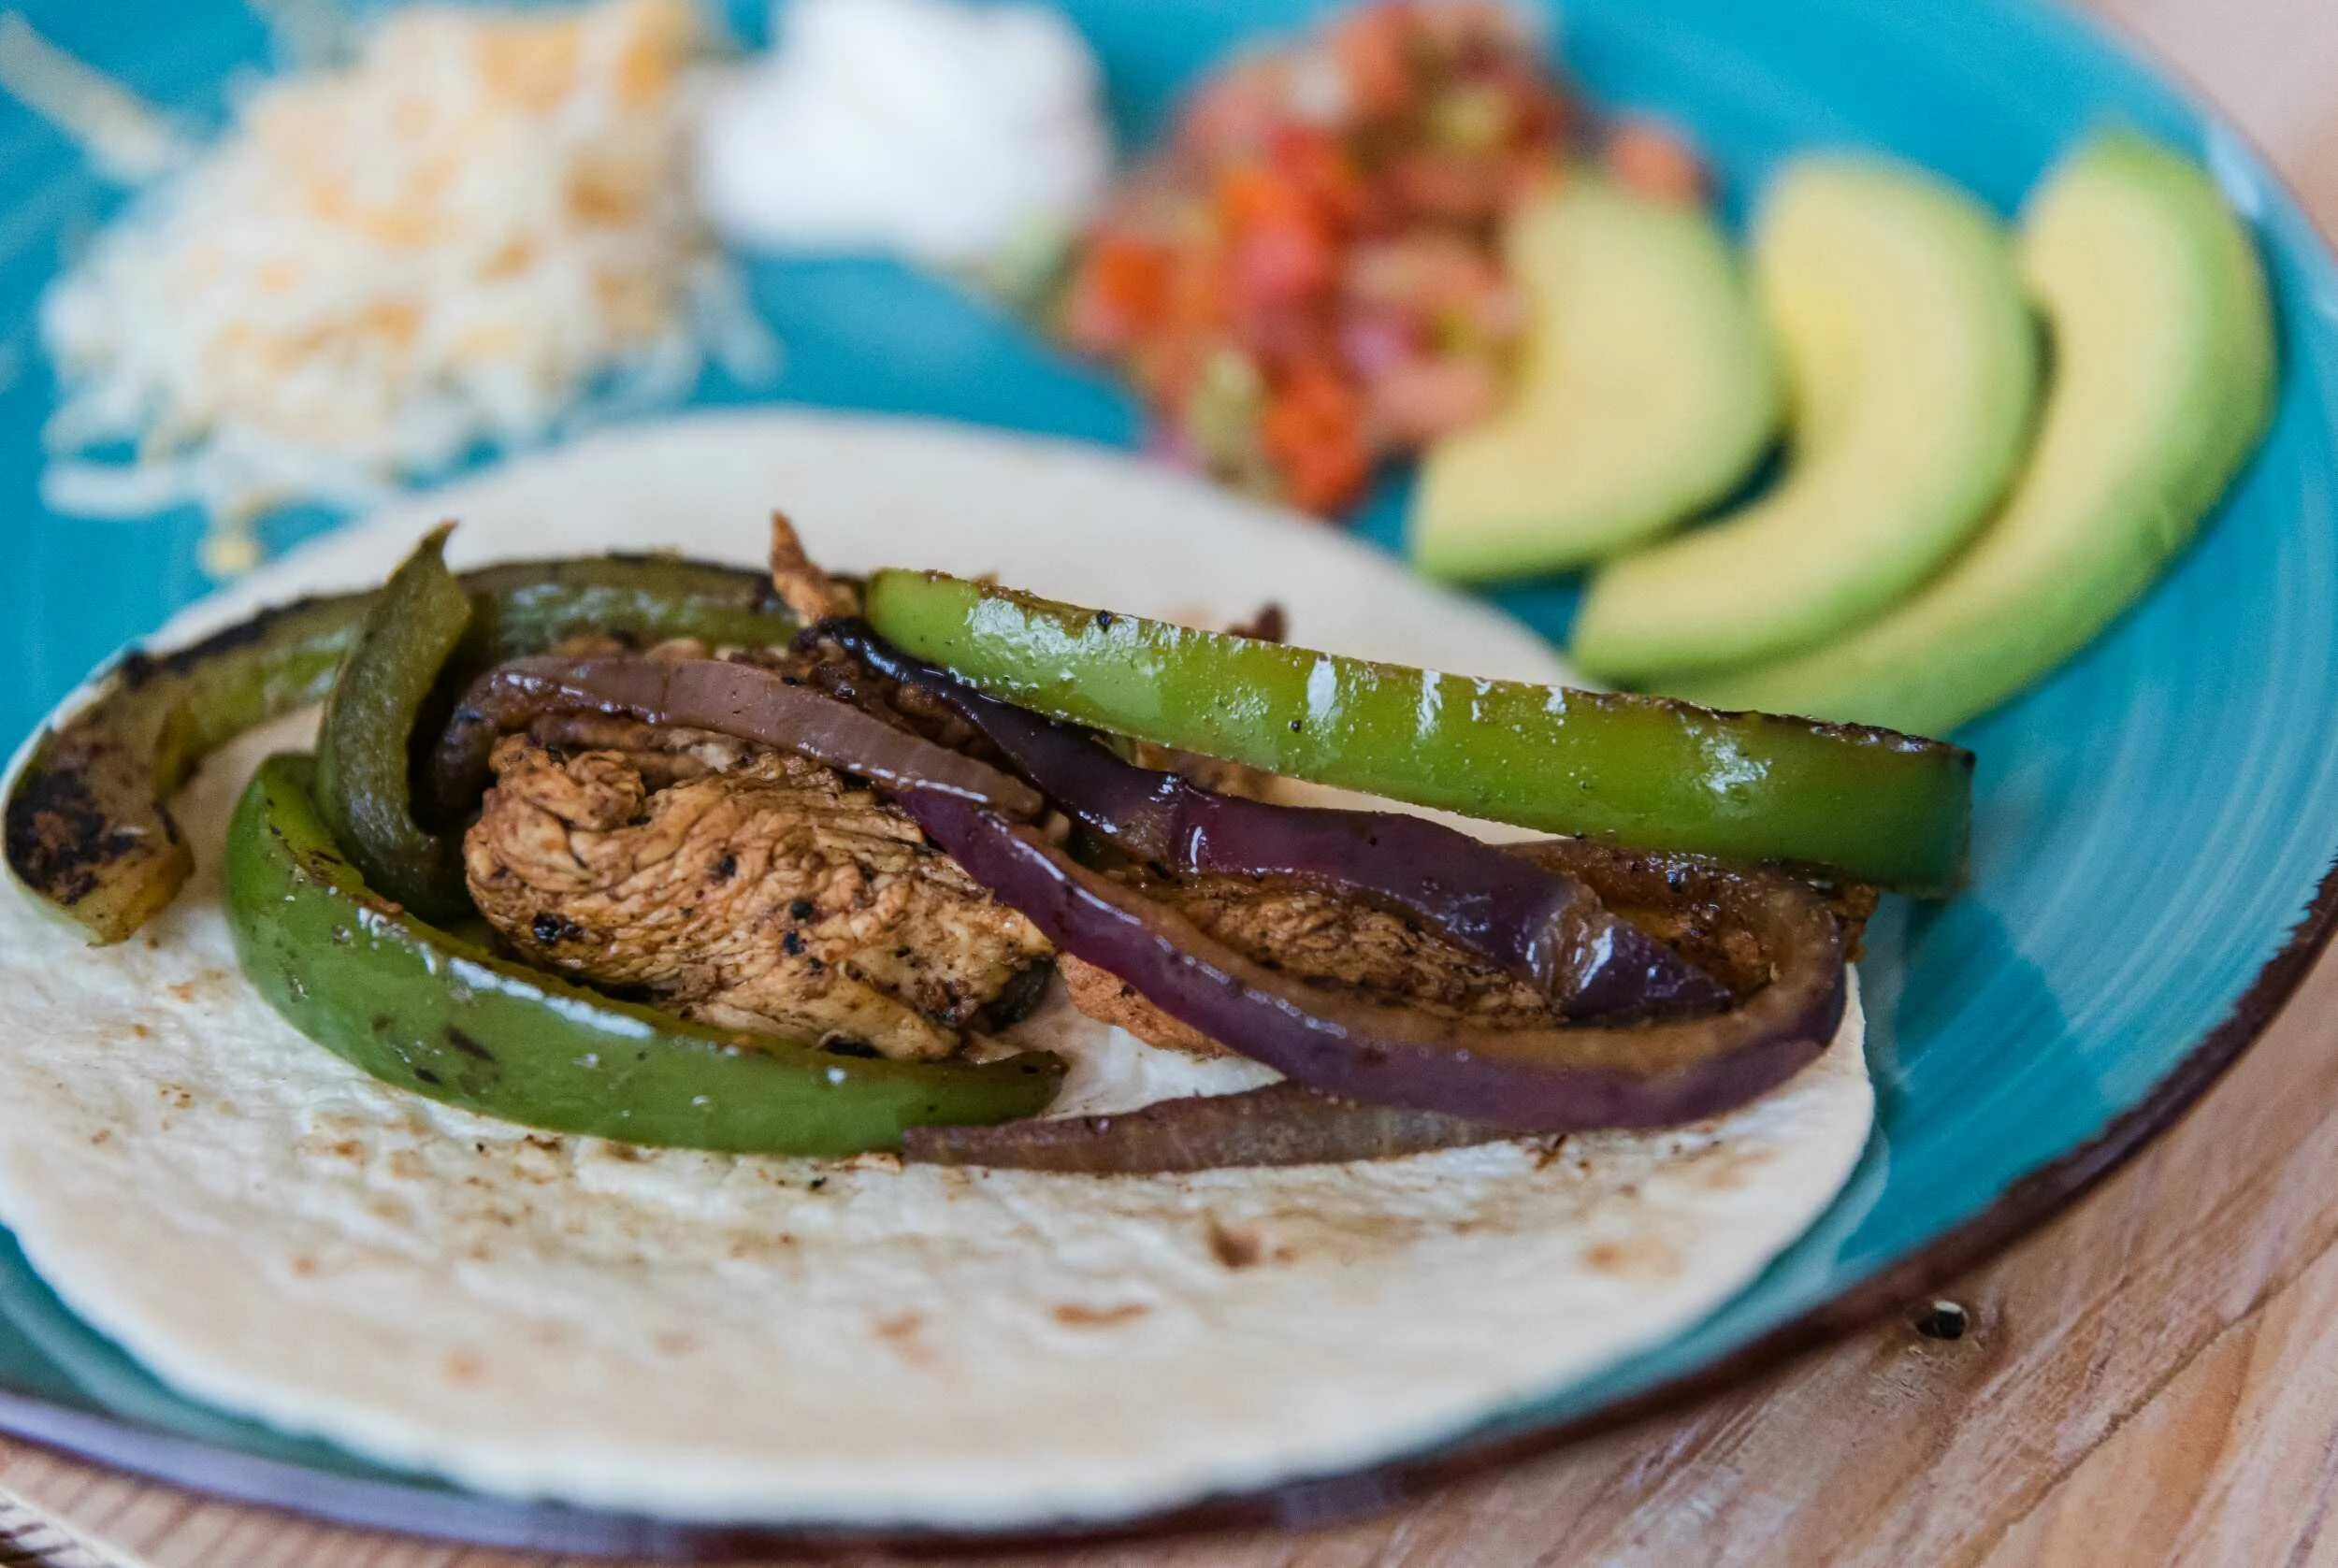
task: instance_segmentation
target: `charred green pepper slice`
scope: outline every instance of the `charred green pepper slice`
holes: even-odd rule
[[[416,723],[472,618],[472,602],[443,561],[443,546],[453,525],[443,525],[427,536],[378,593],[325,701],[317,738],[315,803],[371,888],[434,921],[457,919],[469,909],[455,837],[422,828],[412,813],[411,747]]]
[[[380,1080],[437,1100],[532,1127],[650,1144],[801,1157],[896,1149],[908,1127],[937,1124],[987,1124],[1037,1114],[1054,1095],[1064,1068],[1058,1057],[1033,1053],[982,1064],[889,1062],[714,1029],[578,987],[432,928],[370,891],[338,848],[311,797],[312,758],[281,754],[263,763],[240,799],[228,834],[225,869],[226,906],[242,971],[280,1014],[308,1037]]]
[[[166,806],[203,756],[248,730],[324,698],[376,596],[366,593],[307,600],[268,611],[183,649],[156,655],[134,649],[106,676],[92,699],[39,739],[9,790],[4,819],[7,867],[29,890],[84,928],[95,942],[123,941],[168,902],[187,877],[193,860]],[[779,642],[796,629],[763,572],[659,556],[618,557],[502,564],[460,578],[476,609],[455,663],[477,669],[580,632],[603,631],[642,640],[689,636],[728,646]]]
[[[1919,894],[1945,894],[1963,881],[1970,809],[1971,754],[1952,745],[1881,730],[1754,713],[1721,713],[1668,699],[1458,677],[1086,609],[939,574],[885,570],[867,584],[867,617],[887,640],[996,696],[1077,723],[1285,774],[1537,829],[1742,861],[1779,861]]]
[[[473,600],[473,619],[452,662],[459,672],[475,672],[512,657],[541,651],[565,638],[599,632],[643,642],[690,637],[715,646],[759,646],[784,642],[799,628],[763,569],[724,566],[657,554],[612,554],[498,565],[461,574],[458,580]]]

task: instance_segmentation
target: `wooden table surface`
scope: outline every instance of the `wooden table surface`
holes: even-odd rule
[[[1970,1331],[1953,1343],[1915,1333],[1916,1302],[1899,1318],[1700,1404],[1439,1493],[1407,1510],[1317,1532],[1242,1534],[982,1561],[996,1568],[1456,1568],[1460,1565],[1833,1563],[2338,1564],[2338,953],[2331,955],[2270,1032],[2189,1118],[2085,1201],[2006,1256],[1941,1292],[1970,1312]],[[556,1560],[361,1534],[206,1500],[0,1441],[0,1487],[108,1551],[61,1554],[61,1562],[142,1561],[162,1568],[547,1568]],[[2294,182],[2325,232],[2338,233],[2338,0],[2100,0],[2099,7],[2176,64],[2253,133]]]

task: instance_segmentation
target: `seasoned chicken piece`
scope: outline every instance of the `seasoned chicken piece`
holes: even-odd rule
[[[1496,1029],[1548,1024],[1552,1016],[1547,1000],[1536,987],[1427,929],[1411,917],[1292,879],[1209,874],[1171,883],[1146,881],[1144,891],[1168,903],[1203,930],[1266,965],[1344,988],[1368,1000],[1405,1005]]]
[[[1194,1028],[1168,1015],[1117,975],[1067,953],[1057,957],[1057,968],[1069,1000],[1082,1014],[1100,1022],[1121,1028],[1148,1044],[1202,1057],[1230,1055],[1229,1050]]]
[[[1048,944],[1022,915],[997,903],[890,804],[817,763],[722,736],[601,718],[558,718],[499,741],[492,757],[497,780],[464,843],[470,894],[490,922],[529,960],[602,986],[645,989],[686,1015],[729,1029],[865,1044],[888,1057],[931,1058],[956,1050],[983,1010],[1049,955]]]
[[[807,556],[788,517],[775,511],[772,515],[771,572],[774,587],[784,602],[804,626],[811,626],[825,619],[859,614],[859,595],[848,585],[835,580]]]
[[[1290,879],[1212,874],[1180,880],[1143,879],[1136,884],[1147,895],[1175,908],[1196,927],[1256,961],[1371,1000],[1470,1020],[1480,1027],[1515,1028],[1551,1023],[1553,1015],[1538,990],[1396,913]],[[1057,960],[1072,1002],[1090,1017],[1123,1028],[1147,1043],[1197,1055],[1221,1054],[1225,1048],[1164,1013],[1109,972],[1066,955]]]

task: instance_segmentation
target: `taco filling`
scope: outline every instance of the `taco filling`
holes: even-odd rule
[[[1873,824],[1915,821],[1927,851],[1897,868],[1909,885],[1956,882],[1971,759],[1937,741],[1546,689],[1537,734],[1424,712],[1422,755],[1396,756],[1374,727],[1372,697],[1450,678],[1294,652],[1311,670],[1308,757],[1339,757],[1341,781],[1440,803],[1507,748],[1541,743],[1571,755],[1602,832],[1498,848],[1416,813],[1290,804],[1267,753],[1176,712],[1272,712],[1279,613],[1230,634],[1194,633],[944,579],[879,578],[874,603],[808,561],[786,519],[776,519],[767,596],[724,620],[703,612],[710,583],[644,563],[629,602],[575,600],[569,614],[514,614],[527,575],[456,579],[434,533],[377,597],[327,607],[328,647],[259,627],[213,650],[234,667],[243,725],[323,694],[318,755],[271,760],[245,795],[227,844],[228,910],[246,974],[303,1033],[399,1087],[527,1125],[655,1144],[807,1155],[898,1148],[914,1159],[1106,1172],[1346,1160],[1530,1134],[1674,1125],[1732,1110],[1791,1078],[1835,1038],[1878,861]],[[125,937],[185,875],[162,798],[196,757],[238,726],[189,723],[207,665],[182,655],[176,695],[137,660],[40,745],[7,801],[11,869],[102,941]],[[1096,1118],[1047,1115],[1063,1064],[1013,1044],[1014,1025],[1056,984],[1071,1006],[1162,1051],[1249,1057],[1287,1082]],[[1134,639],[1176,690],[1090,647],[1057,664],[1090,674],[1074,700],[1017,688],[1013,670],[1040,648],[1033,630]],[[1627,817],[1611,805],[1668,757],[1734,772],[1734,787],[1669,776]],[[1726,861],[1680,848],[1719,837],[1739,851]]]

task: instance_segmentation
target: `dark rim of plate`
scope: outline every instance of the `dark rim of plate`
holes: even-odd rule
[[[1866,1280],[1696,1371],[1581,1416],[1502,1437],[1449,1439],[1431,1450],[1347,1473],[1230,1493],[1122,1521],[982,1532],[940,1529],[700,1524],[498,1498],[432,1484],[340,1474],[231,1450],[0,1388],[0,1432],[209,1495],[344,1524],[486,1546],[699,1562],[775,1555],[797,1559],[883,1548],[932,1558],[1076,1546],[1249,1528],[1304,1529],[1351,1519],[1702,1400],[1894,1316],[2002,1253],[2098,1186],[2180,1120],[2273,1023],[2338,932],[2338,858],[2333,858],[2283,946],[2261,967],[2223,1020],[2195,1043],[2142,1100],[2110,1121],[2096,1137],[2012,1183],[1982,1212]],[[2293,185],[2253,137],[2227,118],[2199,82],[2115,18],[2035,0],[2033,7],[2074,19],[2179,86],[2201,120],[2251,150],[2257,169],[2334,258]]]

